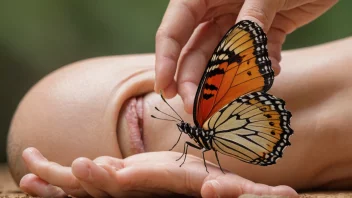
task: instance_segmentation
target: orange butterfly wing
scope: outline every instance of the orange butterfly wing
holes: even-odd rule
[[[235,99],[245,94],[257,91],[261,91],[266,92],[272,85],[274,77],[274,73],[271,67],[271,62],[268,57],[267,46],[267,39],[264,32],[256,23],[246,20],[238,23],[229,30],[216,48],[211,59],[209,61],[199,85],[195,98],[193,114],[194,121],[197,126],[201,127],[205,121],[220,109]]]

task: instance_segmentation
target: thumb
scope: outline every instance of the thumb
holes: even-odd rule
[[[250,20],[257,23],[260,27],[262,27],[265,33],[267,33],[273,21],[276,14],[283,6],[285,1],[279,0],[245,0],[243,5],[238,16],[236,23],[242,20]]]
[[[201,189],[201,193],[202,197],[206,198],[215,197],[238,197],[243,194],[266,195],[270,197],[275,196],[279,196],[297,198],[299,197],[295,190],[288,186],[276,186],[274,187],[266,185],[253,182],[236,175],[230,173],[224,176],[220,176],[215,179],[211,179],[204,182]]]

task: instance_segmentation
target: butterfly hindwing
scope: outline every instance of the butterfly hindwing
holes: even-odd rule
[[[291,113],[285,109],[285,103],[284,101],[264,92],[255,92],[243,96],[233,101],[218,111],[204,123],[203,128],[206,130],[214,131],[214,135],[211,146],[214,150],[226,155],[234,157],[245,162],[264,166],[274,164],[276,160],[282,156],[283,149],[290,144],[289,137],[293,132],[290,126]]]
[[[268,55],[266,35],[256,23],[246,20],[238,23],[229,30],[217,46],[204,72],[195,96],[193,113],[194,127],[187,123],[174,111],[178,117],[163,113],[172,119],[157,118],[162,120],[181,121],[177,125],[181,133],[176,143],[172,148],[174,148],[180,139],[182,133],[186,133],[196,144],[185,142],[183,152],[184,160],[181,166],[185,162],[188,146],[202,150],[205,167],[204,151],[214,150],[216,158],[221,169],[217,153],[221,153],[238,159],[244,162],[264,166],[275,164],[277,159],[282,157],[284,148],[290,145],[289,138],[293,133],[290,124],[291,113],[285,109],[285,102],[267,93],[273,83],[274,75]],[[162,96],[165,103],[169,105],[166,101]]]
[[[194,109],[194,121],[197,126],[202,126],[205,121],[211,116],[224,106],[229,103],[234,99],[251,92],[260,91],[266,92],[271,86],[273,82],[274,74],[271,68],[271,63],[268,57],[267,46],[267,39],[262,29],[256,23],[249,21],[241,21],[229,30],[216,48],[213,55],[208,64],[202,78],[195,98]]]

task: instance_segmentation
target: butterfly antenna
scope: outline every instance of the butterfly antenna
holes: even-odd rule
[[[167,121],[171,121],[178,122],[178,120],[174,120],[170,119],[160,118],[153,115],[151,115],[151,117],[157,119]]]
[[[163,114],[173,118],[179,121],[183,121],[181,120],[180,119],[166,113],[160,110],[156,107],[155,108],[155,109]]]
[[[183,120],[179,114],[170,106],[172,105],[169,105],[169,104],[165,99],[163,95],[162,91],[160,91],[161,95],[160,93],[162,99],[175,113],[180,119],[182,122]]]

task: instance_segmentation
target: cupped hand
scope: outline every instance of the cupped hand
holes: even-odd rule
[[[191,0],[171,0],[156,35],[156,58],[155,69],[156,73],[155,92],[163,90],[166,98],[170,98],[174,96],[178,93],[182,98],[187,112],[191,113],[193,106],[193,100],[200,80],[207,63],[216,46],[228,29],[240,20],[251,20],[259,24],[267,34],[269,55],[276,75],[279,73],[280,69],[279,63],[281,59],[281,48],[286,36],[299,27],[312,21],[335,4],[339,0]],[[175,79],[176,69],[177,74]]]
[[[39,151],[34,148],[28,148],[23,153],[23,158],[27,166],[31,173],[26,175],[21,179],[20,188],[27,193],[31,195],[45,197],[61,197],[69,195],[77,197],[157,197],[183,196],[222,197],[236,197],[242,194],[273,195],[281,195],[293,197],[297,197],[297,193],[291,188],[287,186],[282,186],[272,187],[262,184],[255,183],[231,173],[223,174],[217,166],[208,163],[209,175],[205,170],[204,164],[202,159],[189,155],[185,164],[180,168],[180,162],[175,161],[180,155],[180,153],[172,152],[163,152],[145,153],[131,156],[123,160],[106,156],[97,158],[93,161],[86,158],[78,158],[73,162],[71,167],[65,167],[50,161],[43,157]]]

